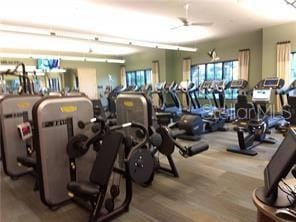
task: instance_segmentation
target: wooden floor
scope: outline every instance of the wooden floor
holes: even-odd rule
[[[176,151],[175,158],[176,164],[180,174],[180,178],[174,178],[160,174],[157,174],[151,187],[143,188],[135,185],[134,190],[134,197],[129,212],[114,220],[115,221],[156,221],[185,222],[189,221],[208,222],[220,221],[231,222],[252,222],[256,221],[256,210],[251,199],[252,190],[263,184],[263,170],[279,144],[274,145],[264,144],[257,147],[258,155],[254,157],[247,156],[226,152],[226,148],[231,144],[236,144],[237,137],[235,132],[229,131],[227,132],[219,132],[205,135],[204,139],[209,142],[210,147],[209,151],[203,153],[187,159],[182,158]],[[80,222],[87,221],[88,213],[73,204],[64,207],[56,211],[51,211],[41,203],[38,192],[32,191],[33,183],[33,179],[28,176],[15,181],[4,175],[1,168],[1,214],[0,222],[58,222]],[[278,134],[272,135],[281,141],[283,137]]]

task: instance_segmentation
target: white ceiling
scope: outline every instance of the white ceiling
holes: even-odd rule
[[[256,30],[270,26],[289,22],[296,21],[296,9],[289,5],[283,0],[108,0],[108,6],[113,7],[121,7],[130,10],[149,14],[157,16],[163,16],[171,19],[178,23],[177,17],[185,17],[185,12],[184,5],[189,2],[189,20],[200,22],[214,22],[213,26],[204,28],[192,27],[186,27],[182,30],[176,30],[178,31],[177,35],[184,31],[189,31],[187,37],[184,33],[184,38],[176,38],[168,35],[166,41],[175,42],[185,42],[192,39],[192,40],[196,41],[203,38],[218,38]],[[98,4],[105,2],[100,0],[90,0]],[[168,27],[162,31],[174,33],[173,32]],[[199,35],[199,29],[204,31],[203,35]],[[153,28],[151,28],[150,32],[157,36],[157,33],[153,32]],[[197,35],[189,35],[196,31]]]
[[[255,30],[268,26],[284,23],[296,20],[296,9],[281,0],[179,0],[24,0],[8,0],[1,2],[0,15],[0,23],[43,28],[50,30],[59,29],[96,35],[102,35],[124,38],[130,40],[136,40],[170,44],[185,44],[189,42],[197,42],[203,40],[228,36]],[[38,38],[29,40],[28,36],[21,35],[10,38],[13,33],[1,33],[0,40],[0,49],[37,49],[51,51],[51,45],[54,51],[58,50],[75,53],[89,53],[90,43],[93,54],[122,55],[129,54],[140,50],[140,48],[115,44],[114,45],[97,43],[71,41],[63,44],[62,40],[56,40],[47,44]],[[213,22],[214,26],[206,27],[184,27],[174,30],[170,29],[181,24],[177,17],[185,17],[184,5],[189,2],[189,20],[200,22]]]

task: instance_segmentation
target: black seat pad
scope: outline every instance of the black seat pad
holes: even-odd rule
[[[79,195],[77,196],[84,195],[95,195],[99,193],[100,191],[99,186],[96,185],[92,183],[85,181],[81,181],[75,182],[77,181],[71,181],[67,186],[68,190],[74,194],[75,195]]]
[[[170,129],[170,135],[174,138],[178,137],[179,136],[186,133],[186,130],[177,128],[172,129],[171,127]]]
[[[205,142],[201,141],[201,142],[194,144],[190,147],[188,149],[188,155],[191,156],[198,154],[207,150],[208,150],[209,146],[209,144]]]
[[[23,165],[27,167],[31,167],[35,168],[37,163],[36,162],[36,158],[30,157],[17,157],[17,161]]]
[[[193,141],[197,141],[201,140],[201,136],[199,135],[188,135],[184,134],[182,135],[178,135],[177,138],[185,140]]]

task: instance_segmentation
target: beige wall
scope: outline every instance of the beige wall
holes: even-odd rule
[[[104,63],[84,62],[76,62],[66,61],[62,61],[60,65],[64,68],[92,68],[96,70],[97,80],[97,85],[101,85],[105,86],[110,84],[114,87],[120,84],[120,77],[119,79],[120,71],[120,66],[121,64],[108,63]],[[112,75],[112,82],[109,82],[109,79],[108,74]]]
[[[131,55],[125,57],[126,63],[125,62],[126,70],[127,71],[131,71],[141,69],[152,69],[152,61],[158,60],[159,62],[159,69],[160,81],[165,81],[166,79],[166,51],[161,49],[146,49],[148,50]]]
[[[220,61],[233,60],[237,59],[239,49],[250,48],[251,52],[250,61],[250,68],[249,83],[251,86],[255,84],[260,80],[261,70],[261,61],[262,57],[261,53],[262,37],[262,31],[255,31],[257,32],[248,33],[237,36],[206,42],[202,42],[196,45],[198,51],[193,53],[189,52],[179,52],[175,51],[167,52],[174,55],[174,59],[170,62],[171,69],[173,70],[172,74],[168,75],[169,80],[173,80],[182,81],[182,62],[183,58],[188,57],[192,57],[192,64],[207,63],[211,61],[211,59],[208,55],[208,52],[215,47],[218,57],[220,57]]]
[[[209,50],[216,48],[216,51],[221,61],[237,59],[239,49],[250,48],[251,52],[250,59],[249,87],[253,87],[259,80],[268,76],[275,76],[276,64],[276,42],[290,40],[292,45],[292,51],[296,51],[296,22],[291,23],[269,27],[256,31],[250,33],[246,33],[231,37],[197,43],[191,46],[199,48],[197,52],[183,52],[168,50],[161,50],[151,49],[126,57],[126,64],[127,70],[134,70],[144,68],[150,68],[153,60],[160,60],[160,81],[166,80],[169,82],[174,80],[178,82],[182,81],[182,59],[186,57],[192,57],[192,64],[211,62],[207,54]]]
[[[262,76],[263,78],[276,76],[276,46],[277,42],[286,41],[288,40],[291,41],[292,51],[296,51],[296,22],[292,22],[294,23],[291,23],[275,26],[270,27],[263,29],[263,35],[262,56]]]
[[[79,87],[80,91],[85,93],[90,99],[98,99],[98,93],[96,81],[97,81],[96,70],[95,68],[78,68],[77,70],[79,83]]]
[[[239,49],[249,48],[251,49],[250,66],[250,77],[249,81],[251,86],[256,84],[260,80],[261,76],[262,44],[262,31],[257,31],[255,32],[249,33],[233,37],[206,42],[202,42],[196,45],[198,51],[193,53],[189,52],[183,52],[168,50],[151,49],[126,57],[126,70],[134,70],[138,69],[151,68],[153,60],[159,60],[160,64],[160,82],[165,80],[169,82],[174,80],[178,82],[182,81],[182,61],[184,57],[192,57],[192,64],[211,62],[207,54],[209,50],[216,48],[216,51],[221,60],[220,61],[237,59]]]

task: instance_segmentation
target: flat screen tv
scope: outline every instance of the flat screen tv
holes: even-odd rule
[[[60,59],[37,59],[37,69],[47,71],[49,71],[53,69],[59,69],[60,67]]]

